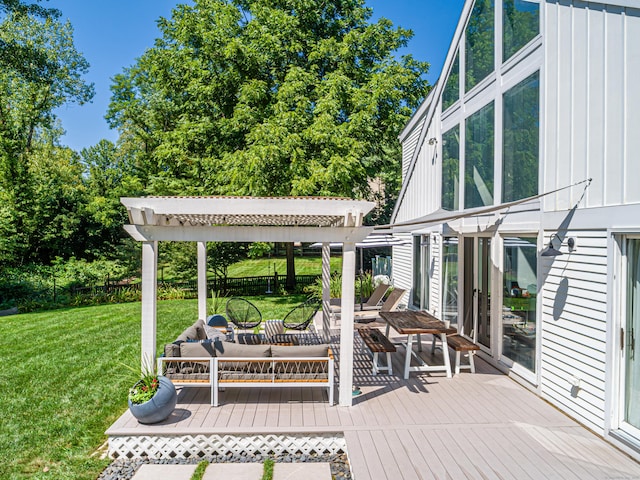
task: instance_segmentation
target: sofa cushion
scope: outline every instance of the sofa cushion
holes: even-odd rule
[[[204,320],[199,319],[192,325],[188,327],[180,334],[176,340],[176,342],[184,342],[196,340],[202,340],[207,338],[206,334],[204,330]]]
[[[167,357],[180,357],[181,353],[180,352],[180,344],[175,343],[171,343],[169,344],[165,344],[164,349],[164,356]]]
[[[272,345],[250,345],[238,344],[230,342],[221,342],[220,349],[217,354],[220,357],[248,357],[252,358],[257,357],[270,357]]]
[[[210,341],[198,341],[194,342],[184,342],[180,344],[180,357],[201,357],[216,356],[216,351],[214,342]]]
[[[275,364],[276,377],[281,380],[316,380],[328,378],[328,364],[326,360],[322,361],[294,361],[280,361]],[[274,358],[279,357],[300,358],[304,357],[321,358],[328,358],[328,345],[323,345],[284,346],[282,345],[272,345],[272,355]]]
[[[217,351],[217,357],[262,358],[269,359],[271,355],[271,345],[247,345],[228,342],[221,342],[220,347]],[[219,362],[219,371],[241,371],[257,373],[266,373],[270,368],[270,362],[239,362]]]
[[[216,327],[213,327],[205,324],[203,328],[205,332],[208,339],[221,341],[225,341],[227,337],[226,330],[224,331]]]
[[[328,357],[328,345],[324,344],[325,345],[297,345],[293,346],[277,345],[271,345],[271,353],[273,357]]]

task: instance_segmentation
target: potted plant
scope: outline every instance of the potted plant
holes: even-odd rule
[[[129,408],[132,414],[140,423],[145,424],[159,423],[169,417],[175,408],[177,401],[177,392],[171,380],[152,371],[147,373],[143,373],[140,379],[130,388],[128,396],[128,402]]]

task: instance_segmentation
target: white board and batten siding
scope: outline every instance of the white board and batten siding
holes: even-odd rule
[[[588,207],[598,207],[640,202],[640,189],[636,186],[640,174],[640,57],[640,2],[611,2],[619,5],[577,1],[570,2],[554,0],[545,2],[543,12],[543,28],[545,55],[543,86],[543,191],[550,191],[587,178],[593,178],[582,205]],[[568,209],[576,204],[582,194],[582,189],[573,188],[545,197],[544,211]]]
[[[542,297],[541,382],[541,396],[595,431],[603,431],[605,426],[605,375],[607,315],[606,293],[607,289],[607,231],[567,231],[567,237],[575,237],[578,241],[576,251],[557,257],[541,257],[541,270],[538,274],[543,281]],[[547,238],[553,232],[546,232]],[[579,388],[573,384],[579,381]]]

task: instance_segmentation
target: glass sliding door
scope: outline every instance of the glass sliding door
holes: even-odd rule
[[[537,277],[537,237],[510,237],[504,239],[503,256],[503,276],[502,329],[502,356],[520,364],[530,371],[535,372],[536,360],[536,317]]]
[[[413,280],[411,302],[412,306],[417,309],[429,309],[430,262],[430,249],[429,236],[414,236],[413,241]]]
[[[464,303],[463,310],[464,314],[463,329],[464,334],[487,348],[491,349],[491,285],[490,252],[491,239],[483,237],[469,238],[464,238]]]
[[[442,320],[449,320],[452,325],[457,327],[458,321],[458,241],[457,237],[445,237],[443,241],[442,260],[442,299],[443,303],[442,308]]]
[[[623,391],[622,397],[623,405],[622,411],[623,429],[629,430],[636,436],[640,430],[640,238],[628,238],[625,243],[626,257],[626,310],[623,321],[623,363],[622,367],[623,375],[622,381]]]

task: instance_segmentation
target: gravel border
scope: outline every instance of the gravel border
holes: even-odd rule
[[[269,457],[277,463],[286,463],[325,462],[329,463],[333,480],[352,480],[350,468],[347,454],[286,454],[266,455],[234,454],[230,453],[225,455],[204,456],[200,458],[159,460],[149,459],[144,460],[138,459],[115,459],[100,475],[97,480],[131,480],[138,468],[144,464],[164,464],[168,465],[185,464],[197,464],[204,460],[214,463],[261,463]]]

